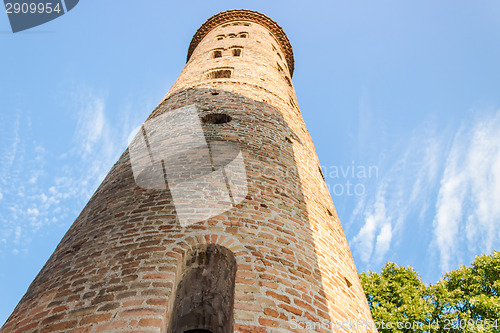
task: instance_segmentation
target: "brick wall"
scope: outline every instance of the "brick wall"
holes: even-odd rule
[[[195,105],[201,118],[212,113],[223,113],[232,117],[230,122],[219,124],[204,123],[203,128],[207,141],[220,140],[235,143],[241,150],[245,166],[248,190],[245,199],[230,210],[201,222],[185,226],[180,226],[170,191],[140,188],[134,181],[128,150],[124,152],[40,272],[0,332],[166,332],[174,304],[174,296],[186,259],[193,249],[205,244],[217,244],[231,250],[237,262],[234,299],[234,332],[344,332],[348,329],[300,328],[295,322],[343,322],[372,319],[347,242],[320,170],[316,152],[301,115],[291,81],[293,70],[293,55],[285,35],[275,23],[261,14],[248,11],[228,11],[208,20],[193,40],[188,63],[171,89],[148,119],[153,119],[180,107]],[[230,70],[231,77],[214,78],[213,70]],[[235,48],[242,50],[239,56],[232,54]]]

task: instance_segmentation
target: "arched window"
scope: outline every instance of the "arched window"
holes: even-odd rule
[[[230,48],[233,56],[238,56],[238,57],[242,55],[242,51],[243,47],[241,46],[231,46]]]
[[[235,279],[237,266],[235,257],[230,250],[222,246],[214,244],[205,244],[194,248],[187,256],[184,269],[181,273],[181,277],[176,289],[172,313],[168,333],[233,333],[233,314]]]
[[[216,49],[218,50],[214,50],[212,54],[212,58],[218,58],[222,57],[222,50],[220,49]]]

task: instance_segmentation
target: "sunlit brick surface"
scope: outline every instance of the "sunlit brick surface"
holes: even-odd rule
[[[150,119],[184,106],[195,105],[202,120],[208,114],[221,113],[230,116],[231,121],[218,124],[202,123],[207,141],[224,141],[236,144],[243,154],[248,192],[243,201],[222,214],[185,227],[180,225],[169,190],[140,188],[134,180],[128,150],[122,155],[72,226],[0,331],[9,332],[166,332],[169,324],[176,290],[186,257],[193,247],[208,243],[218,244],[232,251],[237,263],[234,311],[234,332],[345,332],[351,329],[298,329],[293,322],[352,322],[371,318],[347,242],[319,168],[319,161],[301,115],[291,82],[293,55],[285,35],[275,23],[261,14],[248,11],[230,11],[217,15],[206,23],[195,36],[188,63],[169,92],[151,115]],[[193,200],[193,211],[204,205]],[[228,72],[209,74],[220,69]],[[358,331],[372,331],[358,327]]]

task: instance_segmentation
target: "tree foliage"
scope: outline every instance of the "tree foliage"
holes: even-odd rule
[[[413,323],[427,323],[428,318],[430,318],[433,308],[429,294],[428,288],[421,280],[417,272],[411,267],[402,267],[388,261],[380,274],[372,272],[366,273],[361,273],[360,277],[375,322],[379,323],[378,332],[424,332],[424,330],[419,330]],[[412,323],[411,328],[397,327],[397,323]],[[390,323],[393,325],[383,325],[383,323]]]
[[[496,251],[489,256],[485,255],[476,257],[471,266],[462,266],[458,269],[446,273],[442,279],[434,284],[424,284],[415,269],[410,266],[402,267],[388,261],[380,273],[370,272],[360,274],[360,279],[379,332],[475,332],[496,333],[500,331],[500,252]]]

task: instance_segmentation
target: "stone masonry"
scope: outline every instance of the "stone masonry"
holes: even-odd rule
[[[69,333],[100,332],[306,332],[377,332],[364,326],[352,327],[347,324],[372,319],[344,233],[325,183],[315,149],[300,112],[291,79],[295,68],[292,47],[281,27],[263,14],[247,10],[231,10],[212,16],[196,33],[189,48],[187,63],[176,82],[147,120],[152,120],[173,110],[194,105],[200,117],[207,142],[223,141],[235,144],[242,152],[248,189],[242,201],[223,213],[193,224],[181,226],[170,189],[149,189],[138,186],[134,178],[129,151],[124,152],[80,214],[29,288],[0,332],[65,332]],[[194,212],[200,207],[195,201],[190,201]],[[158,128],[168,132],[170,128]]]

